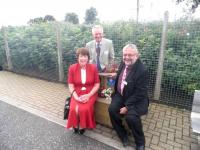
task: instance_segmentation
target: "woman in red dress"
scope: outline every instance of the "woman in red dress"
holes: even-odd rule
[[[89,51],[85,48],[78,48],[76,52],[78,63],[74,64],[69,67],[68,76],[68,82],[69,90],[72,94],[70,106],[70,110],[67,123],[67,128],[71,128],[73,127],[75,133],[83,134],[84,133],[86,128],[91,129],[96,127],[96,125],[94,115],[94,105],[98,95],[97,93],[100,85],[99,80],[98,71],[96,67],[96,65],[87,63],[89,62]]]

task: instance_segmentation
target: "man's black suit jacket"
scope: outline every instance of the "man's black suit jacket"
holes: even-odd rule
[[[133,65],[130,72],[126,78],[127,85],[124,86],[123,95],[124,104],[128,109],[128,114],[144,115],[145,114],[148,112],[149,101],[148,96],[148,75],[147,71],[145,67],[139,58],[138,58],[136,62]],[[118,71],[115,84],[115,90],[117,93],[117,88],[119,76],[125,64],[122,62],[119,67],[118,70]]]

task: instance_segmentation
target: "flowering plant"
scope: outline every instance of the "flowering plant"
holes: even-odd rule
[[[105,99],[111,99],[111,96],[113,92],[112,88],[108,87],[110,88],[104,89],[103,89],[101,93],[107,98]]]

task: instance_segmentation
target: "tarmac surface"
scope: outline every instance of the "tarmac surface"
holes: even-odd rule
[[[20,75],[10,72],[4,71],[0,71],[0,100],[36,115],[46,119],[59,125],[62,131],[59,131],[59,134],[68,136],[66,131],[64,127],[66,123],[63,119],[63,110],[64,100],[69,93],[67,88],[64,84],[52,82]],[[198,144],[198,135],[192,132],[191,125],[191,121],[190,116],[191,112],[186,110],[165,105],[156,103],[151,103],[149,109],[149,113],[142,117],[143,129],[145,134],[146,142],[146,150],[200,150],[200,146]],[[116,149],[124,149],[116,134],[114,130],[98,124],[95,130],[87,130],[83,137],[88,137],[103,143],[107,145],[111,146]],[[130,135],[129,139],[130,141],[130,146],[125,149],[134,149],[134,138]],[[10,119],[10,125],[12,122]],[[87,138],[81,138],[85,140]],[[0,112],[2,113],[2,109]]]
[[[37,116],[18,108],[0,101],[0,150],[80,150],[78,149],[85,150],[114,150],[114,148],[97,141],[88,137],[76,134],[69,130],[63,130],[63,127],[57,124]]]

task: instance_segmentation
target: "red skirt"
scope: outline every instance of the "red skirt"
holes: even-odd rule
[[[78,126],[78,121],[79,123],[79,127],[82,128],[89,128],[91,129],[96,127],[96,124],[94,114],[94,105],[97,98],[97,93],[90,97],[90,98],[87,103],[81,103],[75,100],[74,97],[71,98],[70,109],[67,124],[66,126],[67,128],[76,127]],[[76,111],[76,106],[78,106],[78,114],[79,118],[77,118]]]

